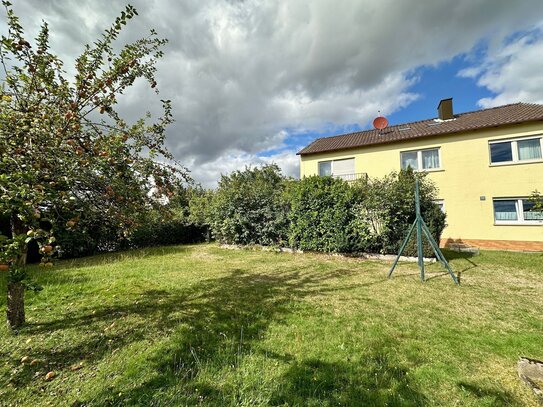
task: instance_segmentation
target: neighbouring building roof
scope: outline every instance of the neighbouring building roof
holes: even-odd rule
[[[372,145],[398,142],[432,136],[451,134],[467,131],[534,121],[543,121],[543,104],[516,103],[487,109],[453,115],[455,119],[447,120],[431,119],[391,126],[381,130],[374,129],[329,137],[319,138],[296,154],[305,155]]]

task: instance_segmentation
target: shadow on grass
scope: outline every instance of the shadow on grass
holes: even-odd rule
[[[461,279],[463,274],[464,273],[470,270],[478,268],[479,265],[470,259],[479,255],[478,253],[468,252],[460,252],[448,249],[442,249],[443,252],[446,258],[449,262],[455,260],[463,260],[468,263],[460,270],[457,264],[456,268],[455,266],[458,278]]]
[[[102,307],[92,311],[83,310],[56,320],[28,325],[22,334],[49,334],[59,331],[61,335],[76,335],[72,343],[54,346],[35,344],[29,358],[44,359],[45,366],[16,370],[9,380],[15,388],[31,385],[36,379],[33,374],[36,369],[53,370],[60,374],[71,375],[70,368],[83,361],[88,374],[92,374],[92,366],[135,342],[161,339],[153,347],[145,361],[145,368],[153,374],[132,373],[133,377],[124,375],[121,382],[97,389],[97,393],[80,400],[69,400],[74,405],[112,405],[197,404],[205,400],[205,405],[235,405],[241,400],[237,390],[199,379],[200,370],[217,371],[238,367],[242,357],[253,351],[253,346],[265,333],[271,323],[278,324],[284,323],[285,317],[299,307],[307,296],[324,296],[339,290],[350,290],[354,286],[338,284],[338,279],[356,271],[344,270],[313,272],[293,268],[261,273],[250,272],[236,267],[222,277],[203,281],[189,288],[148,290],[133,299],[126,299],[122,304]],[[361,405],[360,400],[366,404],[383,405],[402,404],[402,399],[409,404],[424,405],[424,398],[408,383],[406,370],[393,366],[376,348],[374,356],[370,356],[362,363],[332,363],[315,359],[298,361],[289,358],[282,363],[288,365],[286,373],[278,379],[277,390],[269,400],[272,404],[307,405],[306,401],[329,404]]]
[[[479,253],[458,251],[449,249],[441,248],[442,252],[445,256],[448,261],[459,259],[468,259],[470,258],[479,256]]]
[[[461,389],[470,394],[474,396],[480,400],[484,400],[490,405],[511,406],[515,405],[519,405],[519,402],[515,399],[513,395],[507,391],[501,388],[496,388],[484,387],[476,384],[464,382],[459,382],[458,385]]]
[[[343,270],[330,272],[303,273],[298,269],[265,273],[254,273],[240,268],[230,270],[226,276],[202,281],[193,287],[167,290],[149,290],[131,299],[125,299],[122,304],[98,308],[94,310],[74,310],[74,314],[52,321],[28,324],[21,333],[26,335],[49,334],[59,331],[64,335],[74,335],[74,341],[51,349],[49,345],[36,344],[28,356],[32,359],[45,359],[47,364],[42,369],[68,372],[70,367],[82,361],[87,365],[92,365],[134,342],[145,339],[168,338],[167,345],[157,350],[149,362],[157,373],[153,378],[127,393],[123,392],[122,399],[111,399],[109,390],[92,398],[89,403],[129,403],[134,400],[150,400],[157,389],[177,384],[180,379],[188,383],[196,376],[201,363],[229,366],[236,363],[238,339],[242,331],[247,342],[258,339],[272,322],[281,323],[285,314],[291,312],[293,303],[298,302],[308,295],[322,295],[342,288],[327,283],[354,271]],[[35,379],[33,373],[37,368],[19,370],[9,379],[16,388],[25,386]],[[13,360],[13,366],[18,365],[18,361]]]
[[[386,354],[382,353],[379,346],[375,346],[373,352],[365,356],[360,363],[330,363],[315,359],[306,360],[294,363],[279,381],[279,389],[272,399],[270,405],[304,406],[309,405],[380,406],[422,406],[428,403],[426,398],[416,387],[409,378],[407,370],[391,362]]]
[[[263,337],[271,324],[282,324],[290,314],[306,305],[304,298],[325,296],[338,291],[348,291],[354,287],[340,282],[341,277],[358,272],[352,270],[316,271],[290,267],[266,272],[255,272],[242,268],[231,268],[221,277],[201,281],[190,287],[147,290],[133,298],[124,298],[120,304],[99,307],[95,310],[74,310],[74,314],[51,321],[30,325],[21,333],[42,335],[56,333],[73,339],[72,343],[55,346],[35,344],[29,357],[46,359],[46,368],[67,376],[72,374],[70,367],[84,360],[83,377],[96,374],[92,367],[139,341],[151,344],[144,360],[128,361],[137,366],[124,372],[118,363],[108,374],[119,379],[78,400],[65,400],[73,406],[176,405],[237,405],[250,402],[235,386],[199,377],[201,372],[224,372],[238,369],[244,357],[258,350],[254,345]],[[299,360],[293,357],[269,353],[269,357],[278,359],[286,370],[279,376],[268,400],[271,405],[424,405],[429,403],[411,380],[407,369],[400,365],[383,350],[388,345],[374,342],[365,353],[350,360],[333,362],[317,359]],[[33,369],[18,369],[8,380],[17,388],[34,385]],[[19,361],[11,360],[13,366],[19,365]]]

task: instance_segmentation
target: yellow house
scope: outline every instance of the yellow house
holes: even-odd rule
[[[350,180],[363,176],[378,177],[411,166],[414,170],[428,172],[428,176],[439,188],[439,203],[447,215],[447,226],[443,233],[441,244],[444,246],[457,243],[492,249],[543,251],[543,213],[535,211],[529,197],[534,190],[543,191],[543,105],[520,103],[453,115],[452,98],[440,101],[437,118],[336,136],[317,139],[299,152],[301,177],[316,175],[330,175]]]

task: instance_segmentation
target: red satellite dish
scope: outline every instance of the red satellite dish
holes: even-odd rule
[[[377,116],[373,121],[373,125],[376,129],[381,130],[387,127],[388,125],[388,121],[385,117],[381,116]]]

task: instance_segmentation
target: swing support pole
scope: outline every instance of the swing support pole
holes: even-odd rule
[[[420,203],[419,180],[416,178],[415,189],[415,199],[416,219],[409,229],[406,237],[401,246],[397,256],[388,274],[388,278],[391,278],[400,258],[413,234],[416,230],[418,264],[420,271],[420,276],[421,282],[425,282],[425,271],[423,255],[423,234],[427,238],[433,250],[437,260],[445,267],[456,285],[460,285],[457,277],[454,273],[427,226],[422,217],[420,209]]]

